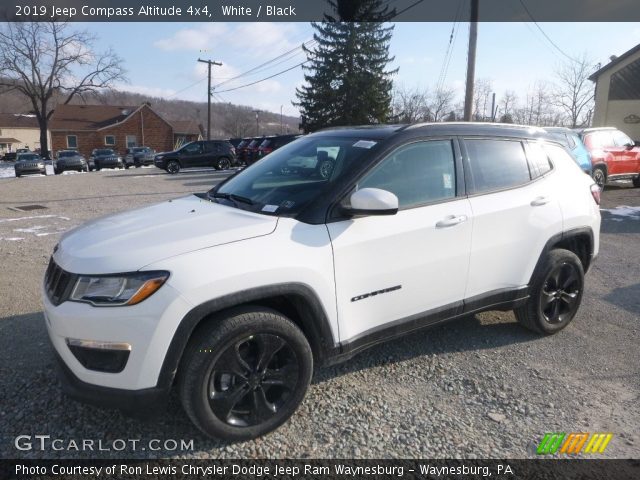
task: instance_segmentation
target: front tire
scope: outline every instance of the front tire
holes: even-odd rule
[[[192,338],[181,364],[178,383],[181,401],[188,416],[201,431],[210,437],[233,441],[252,439],[265,434],[279,427],[293,414],[303,399],[311,379],[313,368],[313,360],[310,346],[300,329],[290,320],[276,311],[256,307],[252,309],[239,309],[220,319],[214,319]]]
[[[553,334],[565,328],[573,319],[579,308],[584,289],[584,269],[580,260],[573,252],[562,249],[554,249],[548,253],[543,263],[536,268],[530,286],[530,296],[525,305],[516,309],[514,313],[519,323],[529,330],[544,334]]]
[[[171,174],[175,174],[179,173],[181,167],[179,162],[175,160],[172,160],[167,163],[166,167],[166,171]]]
[[[640,175],[638,175],[632,179],[633,185],[634,187],[639,188],[640,188]]]

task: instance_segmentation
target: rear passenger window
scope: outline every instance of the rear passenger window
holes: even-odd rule
[[[402,147],[392,153],[362,179],[358,184],[357,188],[378,188],[393,192],[398,198],[400,208],[409,208],[423,204],[454,198],[456,194],[455,185],[455,159],[451,140],[433,140],[413,143]]]
[[[509,188],[527,183],[531,180],[528,163],[521,141],[485,139],[466,139],[465,144],[468,151],[472,193],[479,193]]]
[[[534,179],[546,174],[552,169],[552,165],[545,150],[541,144],[537,142],[532,142],[528,144],[528,156],[530,168],[531,178]]]

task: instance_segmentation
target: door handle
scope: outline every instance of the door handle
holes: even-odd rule
[[[533,206],[541,206],[546,204],[550,202],[550,200],[548,197],[540,196],[531,201],[530,205]]]
[[[465,215],[461,215],[455,216],[456,215],[451,215],[436,223],[436,228],[445,228],[455,226],[464,222],[469,218]]]

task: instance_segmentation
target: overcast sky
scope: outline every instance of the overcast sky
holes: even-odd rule
[[[164,97],[200,101],[206,101],[206,65],[197,62],[198,57],[209,58],[223,63],[223,67],[214,67],[214,85],[255,67],[312,39],[312,27],[306,23],[94,23],[78,25],[94,32],[98,38],[97,48],[101,50],[111,47],[124,59],[130,82],[118,88]],[[515,90],[522,98],[537,80],[553,80],[555,69],[569,57],[578,57],[585,53],[596,63],[607,63],[610,55],[620,55],[640,42],[640,23],[540,23],[539,28],[533,23],[481,23],[479,33],[476,78],[492,79],[498,98],[508,89]],[[407,87],[434,88],[441,74],[453,23],[396,23],[390,51],[395,58],[391,68],[400,67],[394,80]],[[291,67],[305,60],[304,54],[299,50],[250,75],[219,85],[216,100],[279,112],[281,104],[285,114],[296,115],[298,111],[291,105],[296,87],[304,81],[300,67],[256,85],[224,93],[225,90],[258,80]],[[462,98],[466,67],[468,24],[458,24],[444,84],[456,88]]]

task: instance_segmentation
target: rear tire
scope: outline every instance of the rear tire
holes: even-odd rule
[[[516,318],[521,325],[528,329],[538,333],[547,334],[553,334],[565,328],[573,319],[579,308],[584,289],[584,271],[581,261],[573,252],[562,249],[554,249],[548,253],[542,263],[538,265],[533,275],[530,286],[530,296],[525,305],[514,310]]]
[[[204,326],[191,340],[181,363],[178,379],[180,397],[185,411],[194,424],[207,436],[232,441],[244,440],[258,437],[277,428],[289,419],[303,400],[312,376],[313,362],[311,349],[304,335],[293,322],[276,311],[255,307],[251,309],[239,309]]]
[[[216,170],[227,170],[231,168],[231,162],[229,158],[225,157],[221,157],[220,160],[219,158],[215,167]]]
[[[593,168],[592,177],[593,179],[600,188],[602,190],[603,190],[607,180],[607,176],[605,171],[603,167],[595,167]]]

